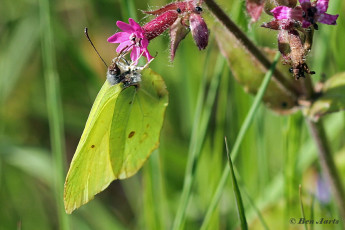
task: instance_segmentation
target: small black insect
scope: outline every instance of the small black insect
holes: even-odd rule
[[[198,6],[196,6],[195,9],[195,11],[200,13],[201,12],[203,11],[202,7]]]

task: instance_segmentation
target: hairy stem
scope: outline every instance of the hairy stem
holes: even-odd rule
[[[212,0],[204,0],[209,9],[220,22],[234,35],[251,54],[268,70],[272,64],[266,56],[262,52],[247,36],[226,14],[220,7],[219,5]],[[281,72],[277,69],[275,69],[273,78],[278,84],[282,89],[288,92],[293,95],[299,95],[300,93],[299,91],[292,82],[287,80]]]

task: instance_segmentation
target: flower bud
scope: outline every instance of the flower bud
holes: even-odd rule
[[[178,17],[178,15],[177,11],[173,10],[169,10],[161,14],[154,19],[143,26],[143,30],[145,31],[144,36],[149,40],[151,40],[161,34],[167,29],[175,22]]]
[[[209,32],[206,24],[202,17],[201,18],[200,14],[192,13],[189,19],[190,27],[192,34],[197,46],[198,46],[199,50],[204,49],[205,49],[208,44],[208,42]]]
[[[256,22],[259,18],[262,12],[265,2],[264,0],[246,0],[246,9],[248,14],[250,15],[252,22]]]
[[[284,30],[280,30],[280,32],[278,34],[278,48],[283,57],[286,61],[290,61],[291,59],[289,55],[290,55],[291,51],[290,45],[289,43],[288,32]]]

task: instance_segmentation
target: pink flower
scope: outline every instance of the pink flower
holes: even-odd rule
[[[326,13],[328,6],[329,0],[318,0],[311,3],[310,0],[299,0],[300,4],[301,5],[294,8],[290,8],[285,6],[280,6],[276,7],[271,11],[276,19],[280,20],[285,19],[293,19],[302,23],[302,28],[307,28],[312,25],[313,25],[315,29],[318,29],[317,22],[330,25],[336,25],[336,21],[339,15],[331,15]]]
[[[108,38],[108,42],[113,43],[120,43],[116,50],[119,53],[124,50],[128,51],[132,50],[130,55],[131,59],[136,64],[141,55],[145,57],[150,61],[153,57],[149,53],[147,48],[149,40],[144,36],[145,32],[143,28],[131,18],[129,18],[129,24],[125,23],[121,21],[117,21],[117,26],[124,32],[118,32]]]

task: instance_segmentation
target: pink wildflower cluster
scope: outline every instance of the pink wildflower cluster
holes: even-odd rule
[[[165,30],[170,29],[171,47],[171,59],[173,60],[177,48],[181,40],[183,40],[190,30],[191,30],[194,39],[199,49],[205,49],[208,43],[208,38],[209,34],[207,26],[200,14],[202,13],[201,0],[188,0],[190,1],[177,2],[171,3],[155,11],[144,11],[144,13],[157,16],[155,18],[143,26],[141,26],[131,18],[129,20],[129,24],[125,23],[121,21],[117,21],[117,25],[123,32],[118,32],[108,38],[108,42],[115,43],[120,43],[116,50],[119,53],[126,51],[131,51],[130,57],[133,62],[137,63],[138,59],[142,56],[146,57],[149,62],[153,57],[150,55],[147,47],[150,41],[164,32]]]
[[[310,0],[299,0],[301,5],[294,8],[283,6],[278,6],[271,10],[275,18],[279,20],[288,19],[292,19],[301,22],[303,28],[307,28],[312,25],[313,25],[315,29],[318,29],[317,22],[330,25],[336,25],[336,21],[339,15],[331,15],[326,13],[328,8],[329,0],[318,0],[311,3]]]
[[[330,25],[336,25],[336,21],[339,15],[331,15],[326,13],[329,4],[329,0],[317,0],[312,2],[309,0],[299,0],[300,5],[296,6],[296,2],[293,0],[288,0],[289,4],[291,1],[290,7],[283,5],[277,6],[270,11],[276,19],[262,25],[263,27],[280,31],[278,32],[278,48],[283,56],[285,63],[291,66],[290,70],[296,79],[301,77],[305,77],[305,73],[310,74],[315,74],[315,71],[310,71],[306,63],[307,56],[311,50],[313,37],[313,31],[318,29],[317,22]]]

